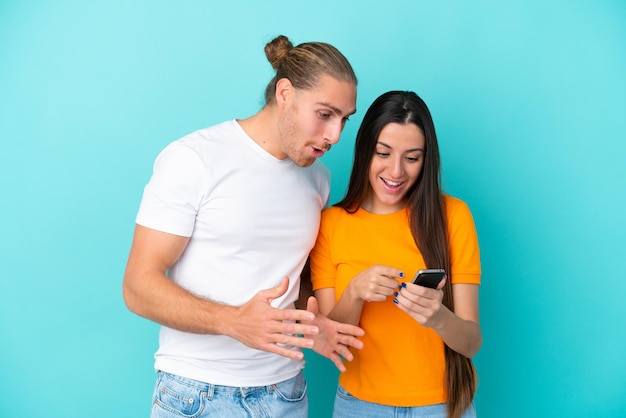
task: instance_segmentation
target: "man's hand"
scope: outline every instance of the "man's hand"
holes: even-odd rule
[[[332,360],[338,369],[343,373],[346,369],[341,358],[342,355],[348,361],[353,360],[353,356],[349,349],[351,347],[358,349],[363,348],[363,343],[356,338],[364,335],[364,330],[354,325],[340,323],[330,319],[320,313],[316,297],[311,296],[307,302],[307,310],[314,315],[314,319],[301,321],[305,324],[313,325],[318,329],[319,333],[312,335],[304,333],[304,337],[312,339],[314,342],[312,349],[319,354]]]
[[[286,293],[290,281],[286,276],[279,285],[273,288],[260,291],[249,301],[241,307],[235,308],[235,316],[229,319],[225,334],[238,340],[249,347],[270,352],[298,360],[303,358],[303,353],[299,350],[284,346],[291,346],[303,348],[314,348],[314,342],[313,337],[319,335],[319,326],[315,321],[315,313],[294,309],[278,309],[271,306],[270,302]],[[298,333],[309,337],[299,338]]]

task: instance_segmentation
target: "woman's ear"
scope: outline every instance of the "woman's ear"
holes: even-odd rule
[[[295,90],[293,85],[289,79],[285,78],[281,78],[276,84],[275,95],[276,104],[282,109],[287,104],[294,94]]]

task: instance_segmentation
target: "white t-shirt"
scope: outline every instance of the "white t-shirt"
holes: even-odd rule
[[[141,226],[190,238],[188,245],[180,258],[169,270],[168,276],[182,287],[197,295],[235,306],[243,305],[261,290],[275,287],[285,275],[290,278],[289,291],[271,304],[277,308],[291,308],[299,293],[301,271],[317,236],[321,211],[327,204],[329,193],[329,170],[319,161],[306,168],[299,167],[289,159],[279,160],[263,149],[249,137],[234,119],[193,133],[167,146],[156,159],[153,175],[146,187],[136,221]],[[222,335],[204,335],[182,332],[163,326],[160,333],[159,348],[155,355],[155,369],[214,384],[232,386],[257,386],[273,384],[294,377],[304,365],[304,361],[298,361],[248,347],[236,340]]]

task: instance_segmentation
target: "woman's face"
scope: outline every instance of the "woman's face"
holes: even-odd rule
[[[389,123],[384,127],[379,135],[369,170],[370,191],[363,208],[372,213],[384,214],[396,212],[406,206],[406,195],[418,178],[422,169],[425,150],[425,138],[421,129],[413,123],[404,124],[396,123]]]

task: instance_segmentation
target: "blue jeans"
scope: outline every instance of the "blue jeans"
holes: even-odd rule
[[[397,407],[368,402],[358,399],[350,394],[340,385],[338,385],[334,406],[333,415],[334,418],[362,418],[366,417],[387,418],[446,418],[446,404],[440,404],[418,407]],[[462,416],[462,418],[476,418],[476,412],[473,404]]]
[[[307,384],[302,372],[288,380],[268,386],[254,387],[238,387],[222,386],[205,383],[159,371],[153,397],[151,418],[173,418],[188,417],[201,418],[208,417],[231,418],[307,418],[308,412]]]

